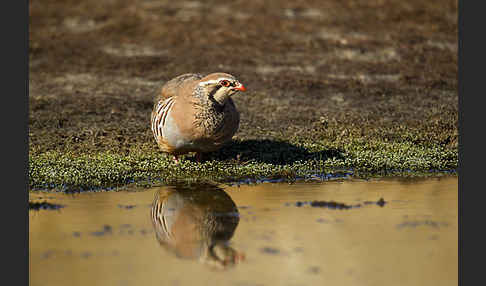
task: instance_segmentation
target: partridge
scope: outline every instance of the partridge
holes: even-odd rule
[[[153,110],[151,114],[151,130],[157,143],[161,150],[174,156],[173,159],[178,163],[178,155],[195,152],[197,161],[201,159],[202,153],[214,151],[220,148],[234,136],[239,126],[240,116],[231,97],[238,92],[247,90],[234,76],[226,73],[213,73],[205,76],[198,74],[183,74],[169,81],[163,85],[161,91],[155,99]]]

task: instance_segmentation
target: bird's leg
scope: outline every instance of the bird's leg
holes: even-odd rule
[[[201,162],[203,157],[203,154],[200,152],[196,152],[195,157],[195,158],[197,162]]]

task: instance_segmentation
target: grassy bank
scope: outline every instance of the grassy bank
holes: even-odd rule
[[[212,180],[220,183],[244,179],[279,178],[289,180],[315,174],[351,173],[355,176],[428,176],[437,170],[455,170],[458,162],[457,23],[457,1],[359,1],[343,0],[321,1],[221,1],[108,1],[65,1],[34,2],[29,7],[29,188],[73,190],[116,187],[131,184],[163,184],[176,180]],[[226,72],[235,75],[246,87],[248,91],[233,98],[241,117],[240,127],[233,142],[218,152],[208,155],[207,161],[198,165],[189,155],[177,166],[158,150],[149,127],[152,101],[163,83],[182,73]]]
[[[134,183],[140,185],[165,184],[180,180],[201,181],[232,182],[248,179],[259,181],[263,179],[282,179],[289,181],[312,175],[337,175],[344,173],[357,177],[382,176],[429,176],[438,171],[457,169],[457,151],[437,146],[426,147],[413,145],[407,142],[401,143],[367,142],[353,141],[346,144],[333,144],[315,143],[298,145],[280,141],[262,140],[235,141],[220,151],[213,154],[204,162],[198,163],[188,154],[177,165],[169,157],[157,152],[133,152],[127,155],[105,152],[88,155],[76,155],[68,153],[48,152],[31,157],[29,163],[30,189],[53,189],[67,191],[76,191],[96,189],[105,189]]]

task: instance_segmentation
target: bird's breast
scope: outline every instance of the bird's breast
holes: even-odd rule
[[[217,138],[224,137],[225,134],[232,133],[231,136],[232,136],[238,127],[239,123],[239,113],[230,99],[224,106],[219,106],[215,105],[208,107],[204,108],[200,108],[200,112],[195,114],[195,125],[199,127],[202,131],[204,137]]]
[[[174,150],[173,152],[208,151],[216,150],[224,143],[231,139],[238,129],[239,123],[239,114],[232,101],[228,102],[223,106],[211,106],[188,102],[177,101],[177,103],[172,105],[168,112],[166,117],[161,117],[160,122],[163,122],[162,131],[164,139]]]

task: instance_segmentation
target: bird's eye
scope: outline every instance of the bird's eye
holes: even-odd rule
[[[227,80],[222,80],[220,83],[221,85],[225,87],[229,87],[230,86],[230,82]]]

